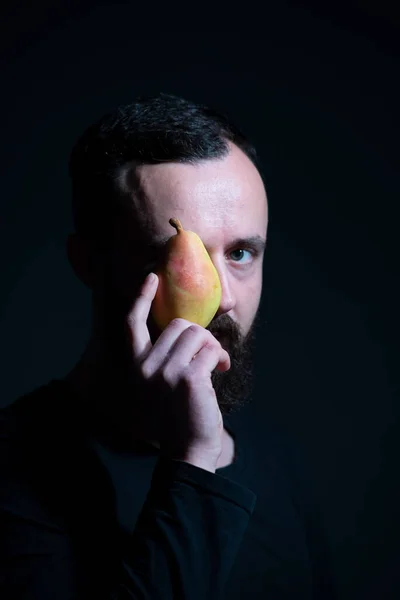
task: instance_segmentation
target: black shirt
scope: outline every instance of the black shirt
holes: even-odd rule
[[[212,473],[186,463],[167,459],[154,447],[144,442],[133,442],[111,432],[107,424],[79,403],[68,384],[61,380],[53,380],[0,410],[1,467],[0,496],[1,557],[0,596],[3,600],[129,600],[297,599],[329,600],[335,598],[326,547],[307,467],[296,444],[287,434],[277,432],[253,417],[251,405],[224,419],[225,426],[235,440],[236,454],[234,463]]]

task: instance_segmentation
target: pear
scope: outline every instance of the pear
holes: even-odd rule
[[[201,239],[195,232],[183,229],[181,222],[177,219],[172,218],[168,221],[176,230],[176,235],[172,235],[165,246],[165,253],[159,268],[155,271],[159,279],[158,288],[151,307],[151,313],[154,320],[160,330],[164,330],[173,318],[182,318],[205,327],[209,324],[219,308],[222,292],[220,280],[216,269]]]

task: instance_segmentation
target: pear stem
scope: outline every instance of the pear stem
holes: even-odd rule
[[[169,222],[177,231],[177,233],[180,233],[184,231],[181,223],[179,219],[171,218],[169,221]]]

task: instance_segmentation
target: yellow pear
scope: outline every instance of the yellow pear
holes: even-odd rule
[[[205,327],[209,324],[219,308],[222,291],[218,273],[200,237],[192,231],[184,230],[179,219],[170,218],[169,223],[178,231],[167,242],[163,259],[159,267],[155,272],[159,279],[158,288],[151,307],[151,313],[154,320],[160,330],[164,330],[173,318],[182,318]]]

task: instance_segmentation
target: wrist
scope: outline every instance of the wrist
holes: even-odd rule
[[[217,466],[217,460],[206,459],[202,457],[194,456],[187,456],[183,457],[172,457],[172,460],[183,462],[190,464],[199,468],[215,474]]]
[[[195,449],[189,449],[184,452],[167,452],[166,455],[172,460],[182,461],[210,472],[215,473],[220,455],[222,451],[207,451]]]

